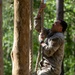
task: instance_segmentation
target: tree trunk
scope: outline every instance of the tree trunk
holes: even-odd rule
[[[29,75],[29,24],[30,10],[30,1],[28,0],[14,0],[14,41],[13,48],[11,53],[12,65],[12,75]]]
[[[56,19],[59,20],[63,20],[64,16],[64,9],[63,11],[64,5],[64,0],[56,0],[56,12],[57,10]],[[64,75],[64,66],[62,61],[62,65],[61,68],[62,70],[60,75]]]
[[[2,44],[2,0],[0,0],[0,75],[3,75],[3,57]]]
[[[64,10],[63,12],[64,4],[64,0],[56,0],[56,12],[57,10],[56,19],[58,20],[62,20],[64,16]]]

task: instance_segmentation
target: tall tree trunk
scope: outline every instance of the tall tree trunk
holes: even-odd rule
[[[2,44],[2,0],[0,0],[0,75],[3,75],[3,57]]]
[[[64,5],[64,0],[56,0],[56,12],[57,10],[56,19],[59,20],[63,20],[64,16],[64,9],[63,11]],[[61,68],[62,70],[60,75],[64,75],[64,66],[62,61],[62,65]]]
[[[63,12],[64,4],[64,0],[56,0],[56,12],[57,10],[56,19],[58,20],[62,20],[64,17],[64,10]]]
[[[29,75],[29,24],[30,10],[30,0],[14,0],[14,41],[13,48],[11,53],[12,65],[12,75]]]

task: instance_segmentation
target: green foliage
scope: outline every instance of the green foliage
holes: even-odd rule
[[[64,6],[65,4],[65,10],[64,8],[65,12],[65,15],[64,13],[65,18],[66,22],[67,20],[68,26],[66,34],[66,38],[65,49],[65,54],[64,63],[65,75],[74,75],[75,67],[75,36],[74,38],[75,34],[75,23],[74,25],[75,21],[74,22],[75,16],[74,18],[75,14],[75,10],[74,12],[75,8],[74,10],[75,4],[74,5],[75,1],[67,0],[66,0]]]
[[[75,67],[75,20],[74,22],[75,18],[75,7],[74,9],[75,5],[75,1],[73,0],[65,0],[64,3],[64,19],[68,24],[67,32],[65,34],[65,50],[64,63],[64,67],[65,75],[74,75]],[[11,75],[12,68],[11,68],[12,66],[10,65],[12,65],[10,57],[10,53],[12,49],[13,41],[13,30],[14,26],[13,22],[14,18],[13,19],[14,15],[13,0],[12,1],[10,0],[3,0],[3,42],[4,58],[4,75]],[[46,9],[44,11],[44,26],[47,28],[51,28],[52,25],[56,18],[56,4],[55,0],[47,0],[46,7]],[[38,38],[38,34],[35,30],[34,28],[33,33],[33,55],[34,53],[33,58],[34,58],[33,63],[34,64],[33,67],[35,66],[36,58],[37,58],[37,54],[39,47]],[[34,0],[34,6],[33,4],[34,9],[33,14],[35,18],[36,15],[40,4],[40,0]]]
[[[66,59],[65,57],[64,62],[64,66],[65,68],[64,67],[65,75],[74,75],[74,73],[75,67],[74,69],[75,63],[75,59],[72,55],[70,56]]]
[[[11,75],[12,69],[11,65],[12,67],[11,62],[12,61],[4,59],[4,75]]]
[[[6,1],[3,0],[3,43],[4,57],[4,75],[11,75],[11,70],[12,72],[11,66],[10,53],[12,49],[13,39],[13,26],[14,28],[13,19],[13,9],[14,11],[13,6],[13,0],[11,3],[11,0],[4,0]]]

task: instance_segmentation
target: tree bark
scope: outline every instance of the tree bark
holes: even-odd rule
[[[2,43],[2,0],[0,0],[0,75],[3,75],[3,56]]]
[[[56,9],[57,13],[56,16],[56,20],[63,20],[64,18],[64,8],[63,10],[64,6],[64,0],[56,0]],[[61,68],[62,70],[60,75],[64,75],[64,65],[62,61],[62,65]]]
[[[64,0],[56,0],[56,12],[57,10],[56,19],[59,20],[63,20],[64,16],[64,10],[63,12],[64,4]]]
[[[27,0],[14,0],[14,41],[13,48],[11,53],[12,65],[12,75],[29,75],[29,24],[30,10],[30,3],[29,2],[31,1]]]

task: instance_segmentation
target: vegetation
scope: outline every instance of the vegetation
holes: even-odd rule
[[[75,5],[75,1],[73,0],[65,0],[64,3],[64,20],[68,23],[68,27],[67,30],[65,34],[65,49],[64,64],[64,68],[65,74],[63,75],[74,75],[75,73],[75,25],[74,27],[75,21],[74,22],[75,18],[75,7],[74,9]],[[13,0],[12,1],[10,0],[3,0],[3,42],[4,58],[4,75],[11,75],[12,67],[11,59],[10,58],[10,53],[12,49],[13,41],[13,35],[14,21],[13,23],[14,17],[14,11]],[[55,21],[56,17],[56,4],[55,0],[47,0],[47,6],[44,12],[45,12],[44,15],[45,13],[44,20],[45,18],[44,22],[44,26],[47,28],[50,28],[53,22]],[[35,29],[33,29],[33,47],[34,57],[33,62],[35,65],[36,57],[39,46],[38,39],[37,41],[38,36],[37,31],[36,33]],[[34,18],[37,13],[36,11],[38,10],[39,6],[41,0],[34,0],[34,12],[33,10]]]

